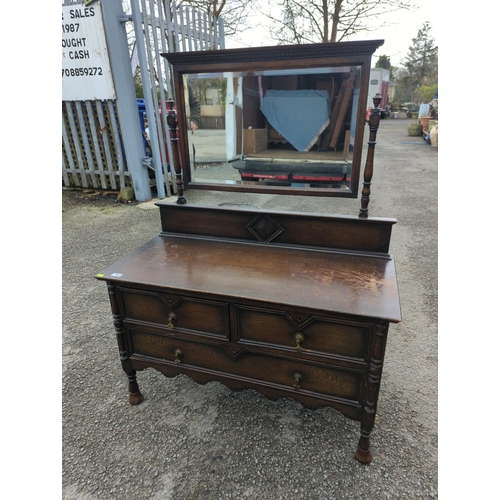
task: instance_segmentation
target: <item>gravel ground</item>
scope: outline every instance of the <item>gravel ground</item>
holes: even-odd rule
[[[141,405],[129,406],[127,380],[121,368],[105,284],[93,278],[96,273],[158,234],[160,227],[159,213],[153,202],[124,204],[116,202],[116,196],[62,189],[63,254],[63,301],[62,482],[63,500],[117,499],[124,500],[150,500],[247,499],[256,500],[405,499],[438,497],[438,380],[437,287],[438,152],[420,139],[406,135],[407,120],[383,120],[379,131],[372,188],[371,215],[398,218],[391,245],[398,271],[403,323],[390,326],[375,429],[372,434],[373,463],[363,466],[354,459],[360,425],[330,408],[309,411],[290,399],[271,401],[252,390],[233,392],[216,382],[200,386],[185,376],[167,378],[151,368],[137,374],[145,400]],[[186,192],[188,203],[259,207],[263,209],[358,214],[359,200],[349,200],[190,191]]]

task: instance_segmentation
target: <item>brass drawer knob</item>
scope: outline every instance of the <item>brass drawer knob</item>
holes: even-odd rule
[[[181,362],[182,351],[180,349],[176,349],[174,355],[175,353],[175,362],[176,364],[180,364]]]
[[[174,326],[173,322],[176,318],[176,314],[172,312],[170,312],[168,316],[168,322],[166,326],[168,327],[166,328],[172,329]]]
[[[301,344],[305,341],[305,338],[303,334],[299,333],[297,333],[294,338],[296,343],[296,347],[295,347],[298,352],[302,352],[302,348]]]
[[[295,384],[294,382],[293,387],[296,389],[294,390],[299,390],[300,388],[300,384],[299,384],[302,379],[302,375],[299,373],[294,373],[294,378]]]

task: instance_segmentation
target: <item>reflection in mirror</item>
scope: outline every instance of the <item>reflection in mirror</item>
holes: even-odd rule
[[[359,97],[361,66],[343,66],[294,70],[275,70],[194,74],[183,74],[185,94],[190,100],[185,103],[188,123],[193,122],[199,127],[194,130],[188,129],[191,181],[205,183],[273,186],[349,190],[351,177]]]

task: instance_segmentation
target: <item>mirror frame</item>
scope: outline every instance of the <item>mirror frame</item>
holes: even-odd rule
[[[177,113],[179,136],[179,148],[184,188],[254,193],[298,195],[305,196],[331,196],[353,198],[358,198],[361,161],[366,115],[372,54],[385,42],[382,40],[361,41],[257,47],[238,49],[229,49],[168,53],[160,54],[168,60],[172,67],[175,97],[175,103],[185,103],[183,77],[190,74],[227,72],[277,70],[296,70],[337,66],[361,66],[361,73],[358,108],[356,120],[357,126],[355,135],[350,189],[324,188],[310,188],[227,184],[195,181],[191,177],[187,127],[187,119],[184,106],[177,106]]]

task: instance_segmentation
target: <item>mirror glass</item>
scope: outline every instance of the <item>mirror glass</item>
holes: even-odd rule
[[[332,190],[350,193],[353,162],[360,166],[360,146],[355,159],[355,142],[363,136],[355,131],[363,127],[362,119],[366,110],[359,109],[360,97],[361,65],[295,69],[202,73],[183,73],[189,156],[189,183],[242,186],[269,186],[313,190]]]

